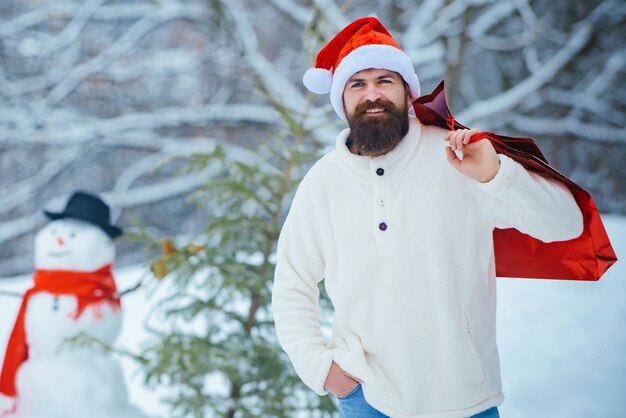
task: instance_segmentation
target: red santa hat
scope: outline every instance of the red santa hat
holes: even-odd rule
[[[373,17],[366,17],[354,21],[336,35],[326,46],[321,49],[316,58],[315,67],[306,71],[303,78],[304,85],[312,92],[318,94],[330,93],[330,101],[335,111],[342,119],[346,119],[343,108],[343,92],[345,84],[351,76],[362,70],[375,68],[393,71],[400,74],[409,87],[411,98],[416,99],[420,94],[419,81],[410,58],[401,49],[380,21]]]

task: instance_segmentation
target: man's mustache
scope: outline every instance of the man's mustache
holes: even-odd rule
[[[371,109],[381,108],[386,111],[390,112],[395,110],[394,104],[390,101],[382,99],[379,99],[375,101],[367,101],[362,103],[357,106],[355,110],[355,114],[362,114]]]

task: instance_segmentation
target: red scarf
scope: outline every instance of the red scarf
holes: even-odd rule
[[[89,272],[54,270],[36,270],[34,277],[34,286],[24,294],[15,324],[9,339],[0,377],[0,392],[12,397],[16,396],[15,377],[18,368],[28,357],[28,349],[24,326],[24,319],[29,299],[35,294],[41,292],[47,292],[56,296],[67,295],[76,296],[78,304],[76,310],[71,315],[72,319],[77,320],[88,306],[108,303],[115,311],[121,308],[120,300],[112,273],[112,265],[108,264],[95,271]]]

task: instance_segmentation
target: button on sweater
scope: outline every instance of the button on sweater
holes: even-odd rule
[[[318,161],[301,182],[279,238],[272,304],[278,337],[303,382],[320,395],[326,394],[323,385],[332,361],[361,381],[366,401],[390,417],[455,418],[468,417],[503,402],[496,336],[496,291],[493,228],[514,228],[546,242],[575,238],[582,232],[582,216],[570,192],[561,184],[528,171],[508,157],[500,155],[500,170],[490,182],[480,183],[461,175],[446,161],[444,136],[447,132],[437,127],[421,125],[417,119],[411,117],[409,132],[397,147],[381,157],[367,157],[351,154],[345,144],[349,131],[342,132],[337,139],[336,148]],[[325,338],[319,325],[318,284],[323,279],[334,308],[332,339]]]

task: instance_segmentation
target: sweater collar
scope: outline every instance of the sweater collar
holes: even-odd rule
[[[346,142],[350,133],[349,127],[342,131],[338,136],[336,142],[336,150],[340,160],[358,171],[364,170],[368,170],[372,162],[379,162],[388,167],[393,167],[397,170],[403,169],[417,150],[417,146],[421,138],[422,132],[421,124],[417,118],[409,115],[409,130],[407,134],[395,148],[386,154],[376,157],[363,156],[352,154],[346,145]]]

